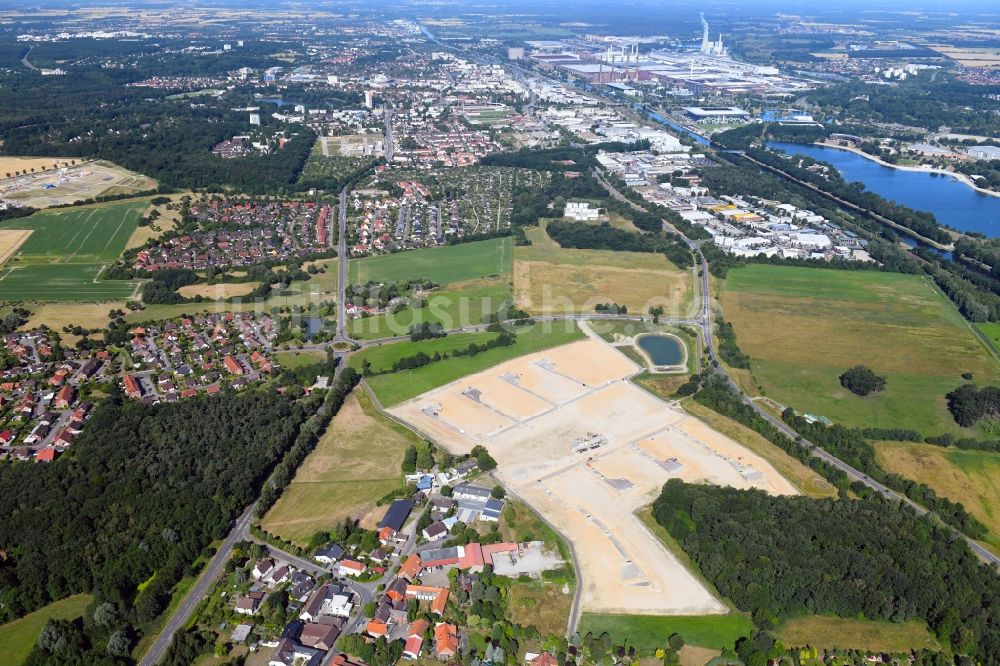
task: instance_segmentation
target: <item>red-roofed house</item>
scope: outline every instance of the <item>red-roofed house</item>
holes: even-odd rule
[[[365,564],[353,560],[345,559],[340,562],[338,568],[338,573],[342,576],[357,576],[363,574],[367,568]]]
[[[411,554],[400,567],[399,571],[399,575],[405,578],[411,582],[419,575],[422,569],[421,558],[416,554]]]
[[[440,623],[435,626],[434,632],[435,650],[438,658],[445,659],[453,658],[457,654],[459,643],[458,629],[455,625],[444,623]]]
[[[426,620],[418,619],[411,624],[407,632],[407,636],[403,654],[404,658],[415,659],[419,658],[424,642],[424,636],[429,628],[429,624]]]

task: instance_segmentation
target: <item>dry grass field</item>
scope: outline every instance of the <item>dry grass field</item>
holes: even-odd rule
[[[251,293],[259,286],[260,282],[244,282],[242,283],[227,283],[186,285],[179,288],[178,291],[184,298],[192,298],[198,296],[215,300],[247,295]]]
[[[690,271],[678,269],[661,254],[559,248],[549,237],[542,226],[527,231],[533,245],[514,247],[514,296],[517,306],[533,314],[554,314],[576,312],[592,312],[596,304],[613,302],[628,306],[630,312],[647,312],[650,306],[662,305],[667,314],[685,315],[691,307],[693,295]]]
[[[299,468],[293,481],[262,521],[262,527],[269,532],[302,545],[317,531],[330,529],[347,518],[360,519],[366,527],[372,527],[377,500],[402,483],[400,467],[405,449],[415,440],[412,433],[376,414],[367,395],[359,389],[349,397],[313,451]]]
[[[450,383],[393,407],[391,412],[453,453],[466,453],[476,444],[484,444],[498,462],[496,477],[575,544],[579,561],[583,609],[591,612],[663,614],[724,614],[729,610],[643,524],[634,512],[652,501],[668,478],[793,494],[798,491],[760,456],[629,382],[640,367],[594,335],[588,339],[520,357]],[[588,451],[574,452],[574,443],[586,439],[596,443]]]
[[[876,442],[875,447],[879,463],[889,471],[926,484],[941,496],[963,504],[966,510],[988,527],[991,533],[988,544],[996,552],[1000,552],[1000,454],[986,452],[949,449],[927,444],[895,442]]]
[[[51,170],[57,164],[56,168],[70,165],[71,161],[80,161],[79,158],[28,157],[20,157],[0,156],[0,177],[6,178],[8,173],[22,172],[34,169],[38,172],[45,170]]]
[[[789,646],[816,645],[833,648],[881,651],[891,653],[906,652],[915,649],[939,650],[940,645],[923,622],[913,621],[902,623],[878,622],[823,616],[808,616],[787,621],[773,631],[774,635]]]
[[[0,264],[5,263],[27,239],[33,231],[31,230],[0,229]]]
[[[937,52],[950,58],[965,67],[982,67],[987,68],[1000,67],[1000,48],[994,48],[986,47],[982,48],[968,47],[936,46],[931,48]]]

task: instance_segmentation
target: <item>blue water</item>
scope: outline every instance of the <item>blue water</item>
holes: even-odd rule
[[[681,345],[675,337],[663,335],[650,334],[639,337],[637,345],[648,354],[654,365],[661,366],[678,365],[683,361],[683,354]]]
[[[789,154],[802,154],[831,164],[839,170],[845,180],[849,182],[862,181],[868,190],[913,209],[933,213],[939,222],[962,231],[979,232],[991,237],[1000,237],[1000,198],[982,194],[948,176],[902,170],[886,167],[847,151],[815,145],[784,142],[769,142],[768,147],[782,150]]]

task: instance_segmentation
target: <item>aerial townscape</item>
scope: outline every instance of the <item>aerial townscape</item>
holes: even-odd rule
[[[995,0],[641,0],[635,3],[398,0],[179,2],[175,0],[41,1],[0,5],[0,666],[1000,666],[1000,14]]]

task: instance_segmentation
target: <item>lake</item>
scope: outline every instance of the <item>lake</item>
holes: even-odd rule
[[[948,176],[902,170],[884,166],[848,151],[818,145],[771,141],[767,144],[769,148],[779,149],[789,154],[801,154],[832,164],[848,182],[862,181],[868,190],[913,209],[933,213],[940,223],[962,231],[979,232],[991,237],[1000,236],[1000,198],[982,194]]]
[[[684,354],[683,345],[679,339],[672,335],[646,334],[639,337],[636,342],[641,349],[646,353],[655,366],[670,366],[679,365],[684,362]]]

